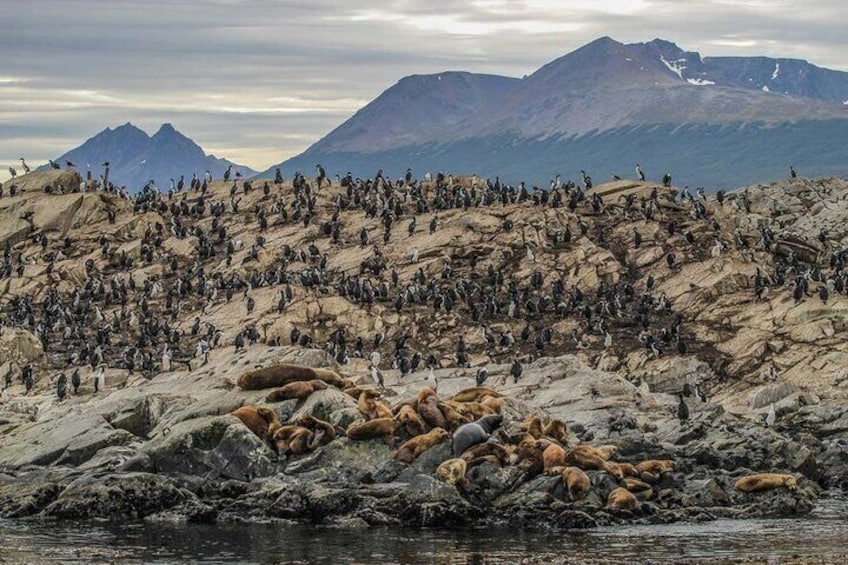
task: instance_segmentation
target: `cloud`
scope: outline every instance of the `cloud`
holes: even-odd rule
[[[16,3],[8,12],[0,38],[0,96],[0,179],[22,153],[34,164],[64,152],[104,128],[130,121],[153,132],[167,120],[211,152],[260,169],[299,153],[404,75],[459,70],[521,76],[601,35],[629,42],[663,37],[706,55],[761,55],[805,58],[819,65],[848,70],[843,54],[845,6],[841,0],[812,0],[802,3],[779,0],[580,0],[556,3],[541,0],[397,0],[376,3],[370,0],[78,0],[41,0]]]

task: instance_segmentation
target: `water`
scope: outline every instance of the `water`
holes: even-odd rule
[[[466,530],[451,532],[429,530],[320,528],[271,525],[221,525],[113,524],[108,522],[54,523],[0,521],[0,563],[89,563],[118,562],[171,563],[313,563],[326,564],[361,563],[441,563],[460,564],[515,563],[526,557],[535,557],[538,563],[568,559],[608,560],[612,562],[636,562],[649,559],[671,563],[693,559],[732,559],[755,558],[777,564],[795,556],[808,556],[818,563],[839,563],[848,551],[848,501],[827,499],[810,516],[800,519],[752,520],[741,521],[721,520],[707,523],[607,528],[558,534]]]

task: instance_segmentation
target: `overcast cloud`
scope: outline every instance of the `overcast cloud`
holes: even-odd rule
[[[658,36],[705,55],[759,55],[802,58],[821,66],[848,71],[845,31],[847,9],[844,0],[573,0],[556,2],[549,0],[398,0],[386,2],[354,0],[79,0],[0,0],[4,18],[0,39],[0,179],[8,178],[7,168],[23,155],[35,166],[75,146],[102,129],[130,121],[152,134],[164,122],[169,122],[210,152],[261,170],[300,152],[405,75],[460,70],[520,76],[598,37],[607,35],[624,42],[648,41]]]

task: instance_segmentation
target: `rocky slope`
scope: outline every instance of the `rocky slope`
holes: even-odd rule
[[[821,489],[848,485],[845,317],[848,307],[841,271],[847,184],[843,179],[799,179],[738,190],[722,199],[685,198],[662,186],[622,181],[582,192],[570,187],[560,206],[473,178],[447,179],[441,190],[432,182],[346,189],[335,185],[295,197],[292,185],[213,183],[207,195],[189,192],[131,201],[109,193],[73,193],[80,180],[66,171],[29,174],[2,188],[0,238],[7,251],[2,283],[3,317],[0,359],[11,380],[0,405],[0,515],[211,520],[305,519],[320,522],[435,525],[520,523],[527,527],[582,527],[625,520],[648,522],[805,512]],[[484,464],[469,471],[466,489],[438,482],[434,469],[450,455],[447,443],[432,448],[410,465],[397,462],[385,442],[337,439],[304,455],[280,455],[229,413],[240,406],[264,404],[267,391],[241,391],[235,381],[245,371],[282,362],[333,369],[353,382],[372,387],[368,357],[380,365],[386,405],[397,405],[431,383],[424,365],[432,364],[442,400],[476,384],[480,367],[488,370],[484,385],[507,397],[504,430],[516,434],[519,423],[535,413],[567,422],[573,443],[618,445],[617,462],[674,459],[677,468],[652,486],[652,498],[630,513],[606,509],[606,498],[616,483],[607,473],[592,471],[589,497],[572,502],[554,475],[521,481],[521,467]],[[305,402],[269,403],[283,423],[308,413],[344,428],[364,418],[352,396],[331,388],[313,393]],[[732,488],[736,478],[751,472],[795,473],[800,489],[743,494]],[[80,369],[79,392],[57,399],[58,374]],[[385,243],[381,198],[389,197],[393,226]],[[20,377],[28,363],[33,366],[32,390],[27,394]],[[679,393],[683,393],[689,418],[678,419]],[[524,370],[517,380],[510,373],[516,360]],[[95,375],[102,367],[104,381],[95,393]],[[765,425],[771,407],[776,421]]]

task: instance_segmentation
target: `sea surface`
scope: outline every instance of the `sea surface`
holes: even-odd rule
[[[826,499],[807,517],[795,519],[743,520],[720,520],[707,523],[599,528],[555,534],[464,530],[455,531],[376,528],[333,528],[268,525],[184,525],[135,523],[122,525],[109,522],[52,523],[46,522],[0,521],[0,563],[204,563],[211,564],[256,563],[340,564],[355,563],[434,563],[457,564],[519,563],[529,557],[535,563],[597,561],[616,563],[662,562],[673,563],[704,559],[711,561],[755,559],[770,563],[800,560],[813,563],[842,563],[848,553],[848,500]]]

